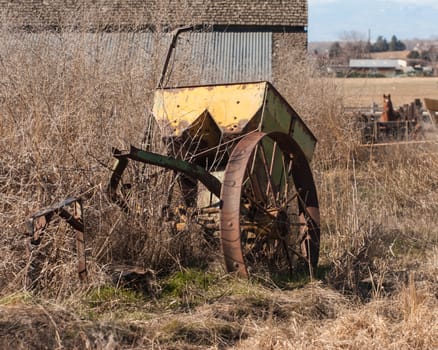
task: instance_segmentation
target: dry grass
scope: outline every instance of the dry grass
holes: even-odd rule
[[[382,106],[383,94],[391,94],[392,100],[395,107],[403,106],[412,102],[417,98],[422,99],[427,98],[438,99],[438,78],[406,77],[402,78],[372,78],[336,79],[336,86],[342,90],[344,95],[344,102],[346,107],[360,107],[371,106],[374,101],[377,105]]]
[[[397,146],[370,151],[357,148],[358,139],[341,110],[352,99],[368,104],[383,93],[390,92],[398,105],[397,91],[387,91],[392,85],[401,90],[398,80],[346,80],[340,81],[317,77],[314,69],[305,64],[276,85],[320,139],[312,166],[320,197],[322,220],[321,266],[317,281],[297,280],[277,285],[273,282],[241,281],[225,275],[217,264],[206,264],[219,250],[210,250],[195,226],[177,235],[159,220],[171,186],[166,175],[155,182],[141,183],[141,167],[130,169],[131,178],[142,185],[130,200],[134,215],[128,216],[107,200],[104,192],[110,173],[112,145],[121,148],[141,142],[148,121],[156,75],[163,53],[134,59],[127,49],[127,40],[114,41],[112,56],[105,53],[104,36],[64,32],[34,36],[10,33],[4,28],[0,40],[0,220],[2,229],[0,275],[0,347],[21,349],[60,348],[103,349],[203,349],[207,348],[344,349],[437,349],[438,259],[436,214],[438,209],[438,158],[436,146]],[[89,259],[89,284],[81,285],[77,282],[74,241],[69,228],[61,224],[53,226],[44,237],[43,244],[32,253],[41,270],[37,288],[29,289],[26,280],[28,265],[25,242],[25,219],[34,212],[71,195],[81,195],[85,201],[87,255]],[[158,271],[155,296],[113,286],[106,267],[111,264],[130,264]],[[432,97],[434,80],[399,80],[419,84],[408,93]],[[149,69],[144,69],[151,60],[156,64]],[[417,88],[432,83],[427,91]],[[101,55],[89,55],[97,50]]]

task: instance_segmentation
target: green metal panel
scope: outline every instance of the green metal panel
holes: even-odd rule
[[[300,120],[302,119],[298,119],[293,122],[292,138],[297,142],[304,153],[309,162],[311,161],[316,145],[316,138],[310,136],[310,132],[306,125]]]
[[[295,111],[270,83],[268,84],[265,96],[265,102],[263,108],[262,124],[261,131],[265,132],[280,131],[289,134],[298,144],[309,161],[311,160],[317,141],[315,137]]]

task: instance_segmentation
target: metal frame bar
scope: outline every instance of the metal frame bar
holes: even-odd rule
[[[86,281],[87,277],[87,273],[85,249],[84,231],[83,208],[81,198],[71,197],[53,206],[38,212],[31,216],[28,220],[28,233],[30,237],[30,244],[35,245],[39,245],[43,234],[53,218],[55,214],[65,220],[75,231],[76,244],[76,248],[78,259],[78,274],[81,281]],[[70,212],[67,208],[72,207]]]
[[[108,188],[108,192],[109,196],[112,201],[121,205],[122,209],[128,211],[127,205],[122,198],[117,195],[117,188],[121,179],[122,175],[128,164],[128,159],[162,167],[168,169],[178,171],[194,179],[198,180],[212,193],[218,197],[220,196],[221,186],[221,182],[202,167],[183,160],[174,158],[169,156],[165,156],[155,153],[142,150],[135,147],[131,146],[129,151],[123,151],[113,148],[113,155],[117,160],[115,164]]]

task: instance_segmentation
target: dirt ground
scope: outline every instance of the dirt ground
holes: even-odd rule
[[[382,105],[382,94],[391,94],[392,99],[394,106],[400,106],[411,103],[417,98],[434,98],[438,99],[438,78],[407,77],[401,78],[344,78],[336,79],[336,83],[340,88],[344,90],[345,96],[345,106],[350,107],[360,107],[371,106],[374,101],[380,106]]]

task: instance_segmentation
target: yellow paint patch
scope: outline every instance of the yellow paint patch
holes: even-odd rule
[[[207,110],[219,127],[224,132],[237,132],[241,131],[245,124],[253,117],[263,104],[267,82],[261,82],[257,83],[234,84],[177,88],[157,90],[155,94],[153,112],[156,119],[162,128],[168,136],[178,136],[198,118],[202,114]]]

